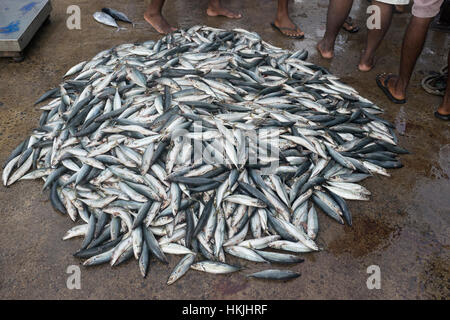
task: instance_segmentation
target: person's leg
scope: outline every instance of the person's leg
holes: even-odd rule
[[[401,56],[399,75],[391,77],[390,78],[387,84],[387,88],[394,98],[401,100],[406,98],[406,90],[408,85],[417,60],[422,51],[426,38],[429,26],[433,18],[421,18],[414,16],[411,20],[405,34],[402,47]],[[380,80],[383,84],[387,75],[380,77]]]
[[[394,11],[394,13],[396,13],[400,14],[405,13],[406,9],[406,5],[395,5],[394,8],[395,6]]]
[[[281,29],[283,34],[285,34],[289,36],[301,36],[305,34],[301,31],[299,27],[296,26],[294,22],[290,19],[288,9],[288,1],[290,0],[278,0],[278,4],[276,18],[274,22],[275,26],[276,26]]]
[[[212,16],[224,16],[230,18],[237,19],[242,17],[241,13],[236,13],[226,8],[221,4],[221,0],[209,0],[208,5],[207,11],[207,15]]]
[[[443,99],[442,103],[438,109],[437,112],[442,115],[450,115],[450,75],[447,80],[447,85],[445,95]],[[450,67],[450,51],[449,49],[448,60],[448,64]]]
[[[366,47],[361,57],[358,67],[359,70],[365,72],[369,71],[373,68],[374,64],[374,58],[375,52],[379,46],[385,35],[389,29],[392,20],[393,12],[393,5],[377,1],[373,1],[372,4],[378,6],[380,9],[380,29],[370,29],[368,30]]]
[[[317,48],[323,58],[329,59],[333,57],[334,53],[334,46],[336,38],[348,15],[351,9],[354,0],[330,0],[327,16],[326,32],[322,40],[317,44]]]
[[[171,27],[162,15],[162,10],[165,0],[152,0],[145,13],[144,12],[144,17],[147,22],[161,34],[166,34],[176,30],[176,28]]]

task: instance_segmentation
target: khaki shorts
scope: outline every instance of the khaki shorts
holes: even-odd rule
[[[412,13],[415,17],[424,18],[433,18],[439,13],[443,0],[414,0],[414,2],[412,8]]]
[[[413,0],[412,13],[415,16],[421,18],[430,18],[434,17],[439,13],[443,0]],[[388,4],[397,5],[408,5],[410,1],[408,0],[377,0],[377,1]]]
[[[385,4],[400,5],[408,5],[410,1],[408,0],[377,0],[378,2],[387,3]]]

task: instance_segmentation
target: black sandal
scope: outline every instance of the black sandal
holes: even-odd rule
[[[278,27],[273,23],[271,23],[271,25],[274,29],[278,30],[281,34],[287,37],[289,37],[295,39],[304,39],[304,35],[299,35],[297,36],[293,35],[289,35],[284,32],[283,31],[283,30],[294,31],[298,31],[299,29],[298,27],[294,28],[281,27],[283,28]]]
[[[349,15],[344,22],[345,23],[350,26],[350,28],[346,28],[343,24],[342,29],[350,33],[357,33],[359,31],[359,27],[353,25],[353,20]]]
[[[390,92],[387,85],[388,85],[388,81],[394,77],[396,76],[392,74],[387,75],[384,81],[382,82],[380,78],[386,74],[381,74],[376,77],[376,82],[378,86],[385,94],[391,101],[397,104],[402,104],[406,103],[406,99],[396,99]]]
[[[438,14],[434,19],[429,27],[433,30],[445,32],[449,33],[450,31],[450,24],[441,22],[441,14]]]
[[[441,120],[448,121],[450,120],[450,115],[445,115],[441,114],[437,111],[435,111],[434,114],[435,117]]]

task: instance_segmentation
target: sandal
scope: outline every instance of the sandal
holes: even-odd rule
[[[440,96],[444,96],[447,84],[448,74],[448,66],[444,66],[439,72],[431,71],[429,75],[422,79],[421,83],[422,87],[426,92],[431,94]]]
[[[432,74],[422,79],[421,84],[423,89],[428,93],[434,95],[440,96],[444,96],[446,88],[447,78],[440,74]]]
[[[281,28],[276,26],[274,23],[271,23],[271,26],[285,36],[296,39],[304,39],[304,35],[300,35],[294,36],[296,35],[290,35],[284,32],[283,31],[283,30],[288,31],[300,31],[300,29],[298,27],[294,28],[281,27]]]
[[[438,14],[434,19],[431,24],[430,27],[432,30],[446,32],[450,32],[450,24],[441,22],[441,14]]]
[[[382,82],[380,78],[386,74],[381,74],[376,77],[376,82],[378,86],[385,94],[391,101],[397,104],[402,104],[406,103],[406,99],[396,99],[391,93],[388,88],[388,81],[394,77],[396,76],[392,74],[387,75],[384,81]]]
[[[357,33],[359,31],[359,27],[353,25],[353,21],[352,17],[348,16],[345,21],[343,26],[341,28],[350,33]],[[345,27],[345,25],[346,24],[350,27]]]
[[[434,114],[435,117],[441,120],[448,121],[450,120],[450,115],[445,115],[441,114],[437,111],[435,111]]]

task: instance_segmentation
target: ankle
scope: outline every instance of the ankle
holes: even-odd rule
[[[330,38],[325,35],[321,41],[319,43],[320,47],[323,49],[327,51],[332,51],[334,47],[334,41],[330,40]]]
[[[367,56],[363,54],[362,53],[359,63],[361,65],[366,65],[370,64],[371,59]]]
[[[149,17],[154,17],[161,16],[161,12],[160,12],[157,10],[148,10],[143,14]]]
[[[445,98],[444,101],[443,101],[441,106],[440,109],[441,110],[446,113],[449,114],[450,114],[450,99],[447,100],[449,101],[445,101]]]
[[[275,20],[277,22],[282,23],[284,21],[291,21],[291,20],[288,14],[286,13],[277,13]]]
[[[208,2],[208,7],[206,8],[211,9],[217,9],[221,7],[221,4],[219,0],[211,0],[209,1]]]
[[[394,85],[393,87],[394,91],[398,96],[402,96],[402,97],[406,96],[407,83],[406,83],[400,78],[396,78],[398,79],[394,79]]]

